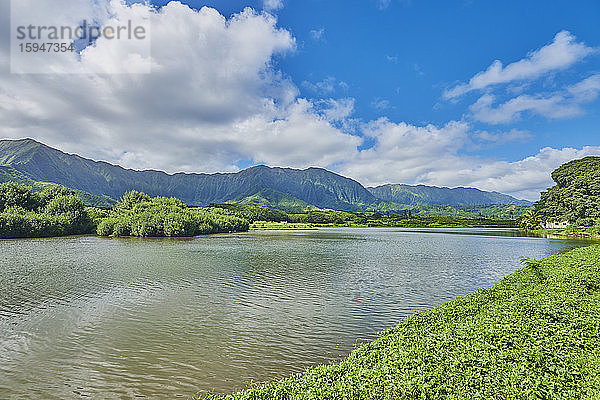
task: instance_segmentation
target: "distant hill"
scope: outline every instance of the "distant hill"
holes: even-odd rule
[[[54,183],[42,182],[33,180],[27,176],[13,168],[12,166],[0,165],[0,183],[9,182],[15,182],[27,185],[32,187],[34,191],[41,191],[51,185],[57,185]],[[96,207],[109,208],[116,204],[115,200],[102,196],[97,196],[80,190],[72,189],[83,201],[88,206],[92,206]]]
[[[354,211],[376,206],[381,202],[359,183],[353,180],[320,168],[311,168],[304,170],[258,166],[237,173],[227,174],[186,174],[182,173],[171,175],[158,171],[138,171],[124,168],[104,162],[99,162],[65,153],[30,139],[13,141],[7,140],[0,141],[0,165],[9,165],[34,181],[52,182],[100,196],[105,196],[117,200],[127,191],[133,189],[144,192],[152,196],[163,196],[176,197],[189,204],[204,205],[211,203],[240,202],[260,199],[268,203],[287,203],[296,208],[308,205],[315,207]]]
[[[449,196],[445,194],[448,189],[422,187],[421,192],[415,191],[403,196],[397,196],[401,191],[397,187],[411,188],[403,185],[367,189],[356,181],[321,168],[297,169],[256,166],[237,173],[199,174],[178,173],[173,175],[153,170],[139,171],[125,168],[105,162],[95,161],[60,151],[30,139],[17,140],[0,140],[0,164],[8,175],[19,176],[21,180],[59,184],[100,198],[117,200],[127,191],[136,189],[152,196],[176,197],[188,204],[197,205],[232,202],[254,202],[289,211],[301,211],[309,207],[350,211],[399,211],[416,204],[431,205],[519,204],[524,203],[509,196],[472,189],[461,189],[468,193],[477,193],[479,197],[470,197],[466,200],[459,201],[457,196]]]
[[[400,184],[389,184],[381,186],[368,188],[371,193],[378,198],[391,202],[408,205],[455,206],[475,206],[497,204],[520,205],[528,205],[532,204],[531,202],[517,199],[511,196],[495,192],[488,192],[472,188],[449,188],[419,185],[415,186]]]

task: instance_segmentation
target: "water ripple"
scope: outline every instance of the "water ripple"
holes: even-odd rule
[[[542,257],[580,244],[573,242],[500,236],[507,232],[482,230],[457,231],[445,230],[327,229],[307,232],[260,232],[175,240],[102,239],[93,237],[0,241],[0,398],[20,399],[33,398],[55,399],[186,398],[198,391],[230,392],[254,381],[267,381],[300,372],[311,365],[339,360],[357,346],[416,310],[426,309],[481,287],[488,287],[519,267],[519,256]]]

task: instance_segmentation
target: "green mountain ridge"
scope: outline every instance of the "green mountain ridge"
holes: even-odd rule
[[[31,139],[16,140],[0,140],[0,166],[10,167],[13,175],[20,174],[22,180],[59,184],[96,197],[117,200],[127,191],[138,190],[153,197],[158,196],[175,197],[188,204],[195,205],[207,205],[211,203],[261,203],[272,207],[298,212],[308,207],[349,211],[400,211],[409,208],[415,201],[403,204],[375,195],[372,189],[368,190],[358,182],[322,168],[310,168],[302,170],[287,168],[256,166],[237,173],[218,173],[214,174],[186,173],[167,174],[161,171],[149,170],[141,171],[128,169],[102,161],[95,161],[60,151]],[[500,204],[519,204],[517,199],[505,195],[484,197],[485,201],[506,201]],[[470,202],[463,204],[472,205],[476,203]]]
[[[367,188],[373,195],[386,201],[409,205],[425,205],[438,206],[442,205],[459,206],[476,206],[498,204],[531,205],[531,202],[517,199],[511,196],[495,192],[488,192],[473,188],[467,188],[463,187],[453,188],[420,185],[390,184],[380,186]]]
[[[4,165],[0,165],[0,183],[11,182],[15,182],[27,185],[32,187],[35,192],[40,192],[47,188],[48,186],[57,185],[56,183],[42,182],[33,180],[28,177],[11,166]],[[105,208],[109,208],[116,204],[116,201],[104,196],[98,196],[76,189],[72,189],[83,201],[86,205],[91,206]]]

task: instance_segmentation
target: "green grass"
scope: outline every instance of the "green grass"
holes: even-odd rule
[[[600,398],[600,246],[592,246],[542,260],[530,262],[521,270],[505,278],[496,286],[446,303],[430,311],[419,312],[401,322],[397,326],[382,333],[379,338],[358,348],[345,360],[339,363],[311,368],[304,373],[283,380],[230,395],[225,399],[345,399],[596,399]]]
[[[250,224],[250,230],[314,230],[318,229],[315,225],[307,223],[299,223],[277,222],[258,221]]]

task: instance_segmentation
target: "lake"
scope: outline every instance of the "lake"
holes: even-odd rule
[[[520,257],[540,258],[591,243],[583,241],[522,237],[514,230],[486,229],[424,229],[332,228],[313,231],[255,232],[184,239],[113,239],[85,237],[0,241],[0,399],[97,399],[146,398],[159,399],[188,398],[197,391],[227,393],[253,382],[277,379],[319,363],[326,363],[341,359],[361,342],[375,338],[379,331],[393,326],[404,317],[481,288],[490,287],[520,267]]]

